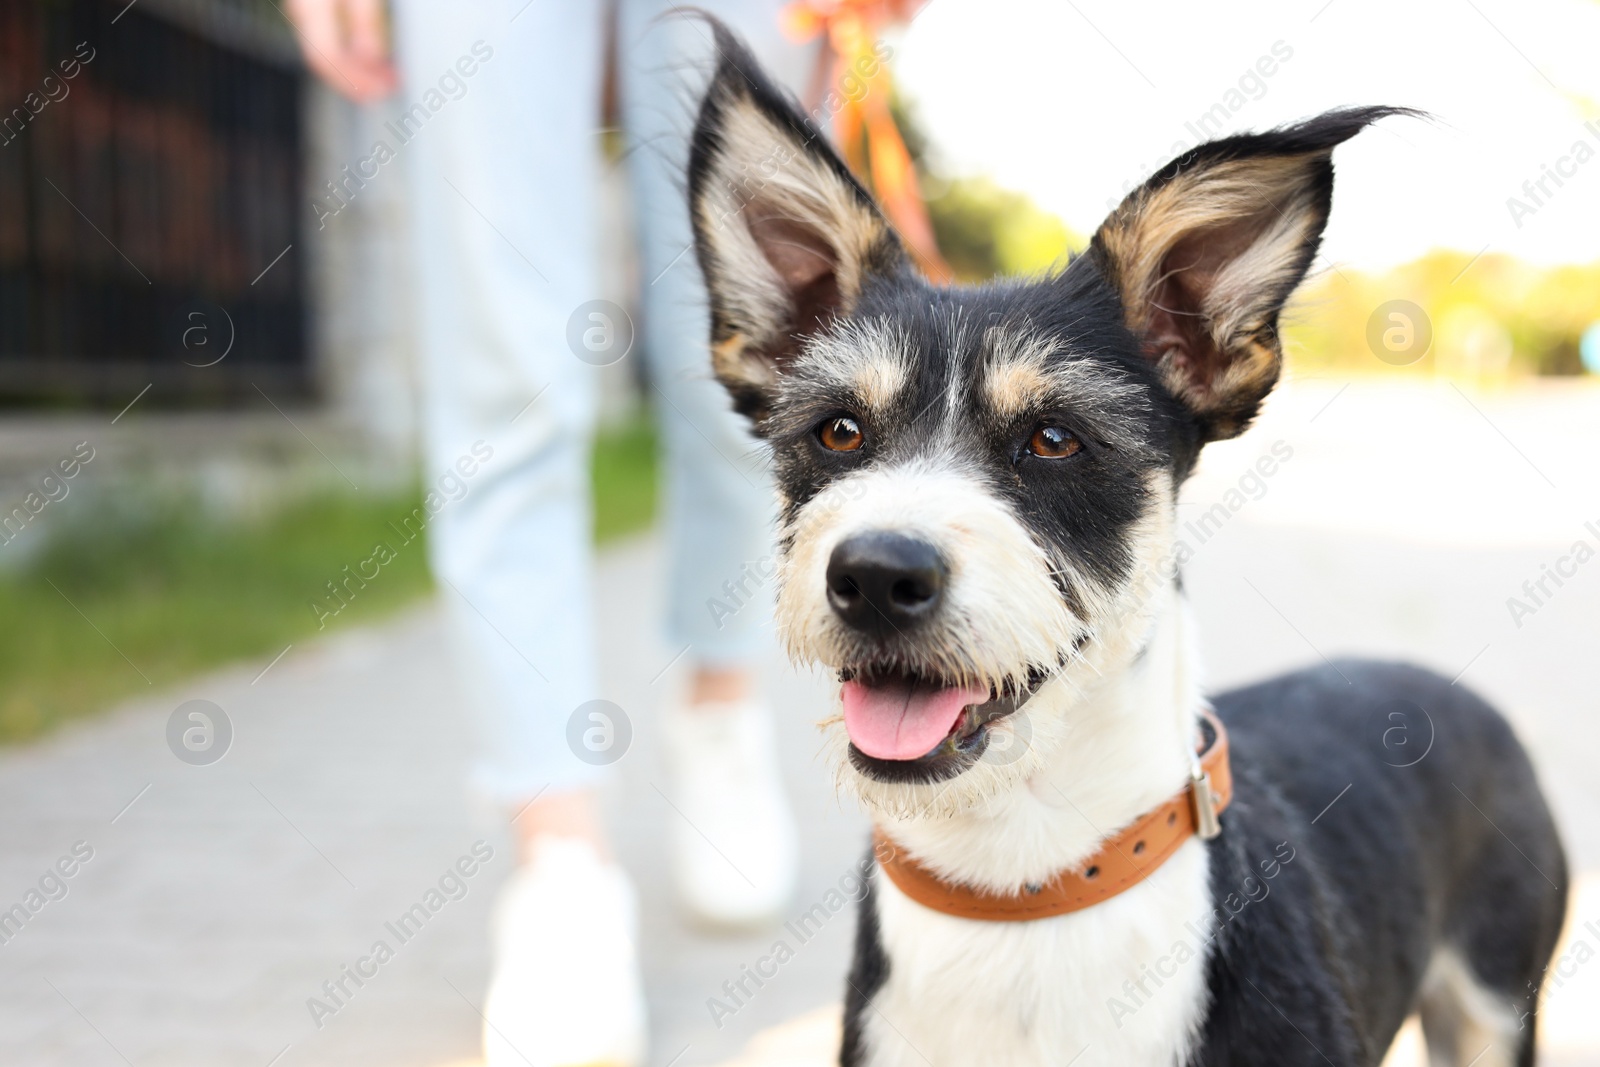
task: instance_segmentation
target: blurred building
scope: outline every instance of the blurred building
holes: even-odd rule
[[[409,454],[416,428],[404,156],[362,181],[349,173],[399,111],[398,102],[358,109],[308,77],[279,3],[259,0],[0,0],[0,411],[118,410],[138,395],[141,411],[272,413],[263,397],[287,409],[306,409],[387,454]],[[606,227],[599,233],[607,294],[624,303],[633,280],[620,167],[608,171]],[[624,406],[632,367],[618,367],[607,379],[608,407]]]
[[[148,384],[152,401],[238,399],[253,380],[282,395],[305,395],[313,385],[306,310],[306,248],[294,246],[303,174],[304,82],[295,68],[293,42],[245,5],[145,2],[122,11],[117,3],[7,0],[0,7],[0,137],[0,397],[9,403],[124,403]],[[234,350],[208,367],[231,332]]]
[[[0,441],[0,484],[25,480],[67,441],[91,433],[110,462],[217,485],[277,467],[293,478],[297,454],[315,455],[310,438],[359,466],[386,467],[385,478],[408,476],[415,435],[415,396],[411,368],[404,172],[394,166],[347,197],[347,207],[320,229],[311,207],[389,116],[383,108],[359,110],[318,86],[304,71],[292,32],[276,3],[260,0],[0,0]],[[107,421],[137,401],[112,434]]]

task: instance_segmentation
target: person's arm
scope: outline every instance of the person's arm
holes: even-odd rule
[[[329,86],[358,102],[371,102],[393,93],[398,80],[391,58],[385,0],[288,0],[287,10],[308,66]]]

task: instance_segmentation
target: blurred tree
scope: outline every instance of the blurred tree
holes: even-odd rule
[[[1037,274],[1065,264],[1069,254],[1082,249],[1087,242],[1070,230],[1059,217],[1040,209],[1027,195],[1004,189],[986,177],[928,182],[928,204],[934,232],[948,262],[961,280],[982,280],[998,275]]]
[[[1005,189],[986,177],[959,177],[948,175],[937,163],[911,103],[898,95],[893,102],[894,117],[919,175],[935,237],[945,259],[960,281],[982,281],[996,276],[1040,273],[1064,264],[1069,254],[1085,247],[1088,242],[1068,228],[1060,218],[1040,208],[1025,194]]]
[[[1435,328],[1433,346],[1411,369],[1448,376],[1499,377],[1508,373],[1574,375],[1585,372],[1578,350],[1583,332],[1600,317],[1600,264],[1543,267],[1503,255],[1486,255],[1476,259],[1462,252],[1439,250],[1375,276],[1346,269],[1325,274],[1305,287],[1285,331],[1291,360],[1312,367],[1376,365],[1367,341],[1368,321],[1376,308],[1393,299],[1411,300],[1426,311]]]
[[[1511,374],[1576,375],[1586,372],[1580,345],[1586,330],[1600,322],[1600,264],[1542,267],[1503,255],[1472,256],[1452,250],[1438,250],[1379,275],[1346,270],[1328,272],[1306,283],[1284,326],[1288,359],[1299,367],[1388,370],[1392,365],[1378,362],[1366,339],[1373,312],[1387,301],[1405,299],[1422,306],[1434,326],[1433,345],[1408,370],[1451,377],[1498,380]],[[938,247],[960,281],[979,281],[997,276],[1041,273],[1061,265],[1088,242],[1024,194],[1005,189],[987,177],[952,176],[940,162],[917,117],[914,102],[896,96],[892,113],[919,174]]]

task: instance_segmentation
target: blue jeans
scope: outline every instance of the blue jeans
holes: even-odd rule
[[[440,584],[455,654],[482,727],[477,785],[501,803],[590,784],[602,770],[572,754],[566,724],[579,705],[605,694],[597,683],[592,606],[588,458],[599,372],[570,342],[598,323],[583,306],[598,298],[595,257],[603,4],[573,0],[399,0],[395,25],[407,117],[392,132],[412,182],[427,486],[457,470],[465,495],[446,494],[429,525],[431,564]],[[762,456],[709,373],[706,300],[691,241],[682,174],[699,91],[715,60],[708,29],[697,20],[659,16],[676,6],[661,0],[623,0],[618,36],[623,113],[638,244],[642,308],[631,358],[645,358],[665,457],[665,525],[670,556],[668,640],[689,662],[732,666],[754,661],[769,641],[769,615],[759,601],[731,612],[727,583],[753,591],[748,565],[770,573],[771,498]],[[816,48],[785,42],[778,29],[779,0],[703,2],[747,37],[759,57],[797,90],[810,74]]]

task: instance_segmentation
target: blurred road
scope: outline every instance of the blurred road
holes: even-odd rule
[[[503,817],[473,808],[461,786],[470,740],[431,605],[382,626],[299,647],[141,700],[33,746],[0,753],[0,911],[37,889],[49,901],[0,947],[0,1063],[155,1067],[438,1067],[474,1057],[486,974],[483,928],[495,884],[510,870]],[[1305,381],[1283,391],[1245,439],[1214,447],[1185,495],[1181,520],[1195,523],[1187,578],[1217,688],[1341,653],[1416,659],[1483,692],[1505,709],[1535,754],[1579,872],[1600,873],[1600,560],[1587,561],[1534,604],[1523,589],[1582,540],[1600,551],[1600,390],[1567,386],[1476,396],[1443,384]],[[635,737],[608,798],[621,849],[642,891],[656,1067],[713,1064],[734,1054],[761,1029],[839,999],[851,930],[849,913],[839,913],[735,1016],[715,1026],[704,1002],[770,947],[773,933],[733,939],[697,933],[675,914],[664,877],[670,809],[652,712],[684,668],[656,634],[660,555],[648,539],[606,553],[599,577],[607,697],[629,713]],[[773,663],[768,682],[780,713],[786,780],[804,821],[805,874],[794,915],[821,899],[862,851],[865,819],[835,799],[811,724],[828,706],[826,680]],[[1549,998],[1544,1017],[1552,1064],[1600,1063],[1600,1035],[1587,1015],[1600,998],[1600,966],[1584,960]],[[164,738],[170,713],[189,699],[210,700],[226,711],[235,732],[226,758],[206,767],[183,764]],[[385,927],[437,886],[442,874],[481,839],[494,854],[405,944]],[[383,939],[397,948],[331,1015],[314,1020],[306,1004]],[[1247,473],[1279,441],[1290,454],[1267,478]],[[1588,892],[1579,918],[1600,923],[1600,893]]]

